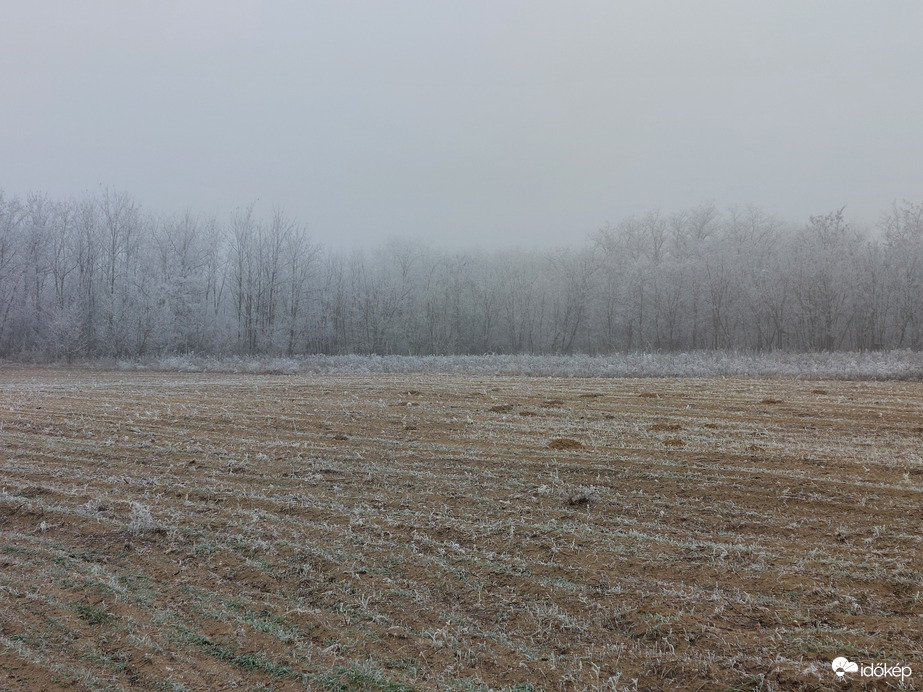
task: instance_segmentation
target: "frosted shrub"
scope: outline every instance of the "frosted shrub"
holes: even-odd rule
[[[131,502],[131,513],[128,526],[128,531],[133,535],[138,535],[153,532],[158,530],[158,526],[151,514],[151,510],[148,506],[138,502]]]
[[[187,372],[218,372],[264,374],[285,374],[306,373],[319,374],[428,373],[527,376],[586,377],[778,377],[889,380],[923,380],[923,353],[906,350],[895,351],[814,353],[709,351],[678,353],[622,353],[606,355],[455,355],[451,356],[345,355],[338,356],[312,355],[293,358],[271,357],[218,357],[172,356],[148,364],[119,362],[119,369],[146,369]]]

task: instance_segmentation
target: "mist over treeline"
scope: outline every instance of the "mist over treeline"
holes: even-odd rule
[[[362,250],[329,249],[313,241],[305,224],[279,211],[259,219],[251,207],[238,209],[222,220],[187,213],[170,216],[147,213],[131,195],[107,189],[80,200],[54,200],[41,193],[21,198],[0,193],[0,357],[78,360],[99,357],[138,358],[185,353],[206,355],[580,353],[717,349],[810,351],[920,348],[923,343],[923,204],[905,203],[886,210],[873,234],[854,229],[841,208],[794,224],[751,206],[722,209],[710,203],[668,214],[655,210],[605,227],[573,247],[548,250],[446,250],[401,240]]]

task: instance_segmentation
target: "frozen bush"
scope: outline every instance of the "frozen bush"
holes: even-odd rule
[[[657,377],[760,377],[765,376],[803,378],[891,380],[923,380],[923,353],[906,350],[871,352],[789,353],[778,352],[744,353],[729,351],[700,351],[684,353],[632,353],[595,356],[577,354],[568,356],[552,355],[470,355],[448,356],[346,355],[340,356],[315,355],[296,358],[269,358],[172,356],[147,364],[119,362],[119,369],[146,369],[180,372],[217,372],[263,374],[396,374],[429,373],[521,376],[636,378]]]
[[[128,529],[129,533],[133,535],[138,535],[157,531],[159,527],[151,515],[151,511],[148,506],[138,502],[131,502],[131,512],[129,520]]]

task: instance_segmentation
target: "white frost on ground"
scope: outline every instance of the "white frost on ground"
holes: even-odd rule
[[[750,353],[707,351],[684,353],[640,353],[597,356],[507,355],[445,356],[353,355],[334,356],[320,355],[294,358],[276,357],[201,357],[193,355],[174,356],[156,360],[117,362],[118,369],[184,372],[215,372],[269,374],[333,374],[422,373],[580,377],[751,377],[769,376],[816,379],[923,380],[923,353],[906,350],[871,352],[789,353],[780,352]]]

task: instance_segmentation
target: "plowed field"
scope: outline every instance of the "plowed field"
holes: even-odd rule
[[[834,658],[914,667],[904,688],[919,686],[923,673],[923,387],[920,383],[713,379],[626,380],[424,375],[262,376],[0,368],[0,689],[7,690],[438,690],[803,690],[844,689],[830,667]],[[852,672],[852,690],[867,681]]]

